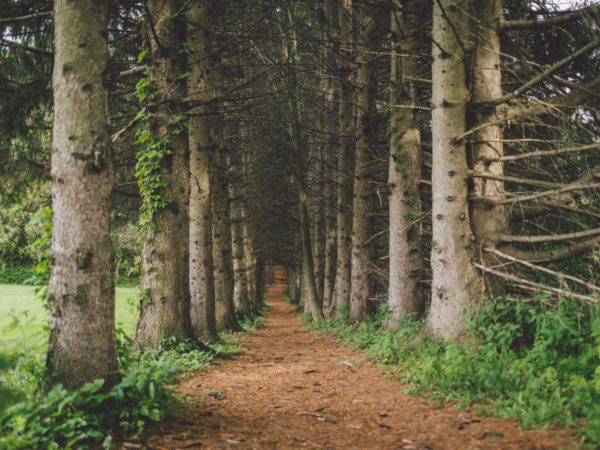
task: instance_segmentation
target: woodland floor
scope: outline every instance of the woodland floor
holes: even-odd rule
[[[265,318],[265,324],[253,334],[240,337],[246,352],[230,359],[222,360],[211,370],[194,374],[179,386],[180,394],[193,397],[197,401],[188,403],[177,419],[156,427],[147,439],[148,448],[157,449],[289,449],[293,448],[346,449],[453,449],[554,449],[568,447],[576,438],[568,430],[522,430],[512,421],[477,417],[474,412],[458,411],[450,405],[441,406],[424,398],[403,393],[404,388],[393,376],[371,362],[361,354],[339,343],[332,337],[305,330],[306,326],[283,298],[287,285],[284,272],[279,270],[265,298],[271,308]]]

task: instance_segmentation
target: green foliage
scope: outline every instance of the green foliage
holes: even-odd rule
[[[167,184],[160,172],[163,160],[170,154],[170,147],[167,139],[158,139],[152,132],[150,128],[149,121],[150,115],[146,111],[140,119],[140,125],[136,132],[136,142],[141,147],[137,154],[135,170],[135,176],[137,180],[142,202],[139,223],[141,230],[145,230],[150,224],[153,216],[159,211],[166,207],[170,203],[170,199],[164,194]]]
[[[120,382],[113,386],[106,386],[104,380],[96,380],[76,390],[68,390],[59,384],[48,390],[38,388],[31,392],[12,391],[13,400],[25,399],[0,412],[0,448],[22,449],[37,448],[89,448],[101,443],[108,449],[114,437],[138,438],[148,423],[162,420],[174,411],[178,401],[172,389],[181,374],[206,367],[212,358],[209,354],[197,351],[192,344],[164,341],[157,351],[133,352],[132,340],[119,330],[117,334],[118,359],[123,376]],[[40,362],[36,362],[36,369],[22,371],[20,375],[41,380],[39,386],[45,385],[45,372]],[[4,359],[0,360],[7,368],[16,367],[14,356],[8,363],[3,363]]]
[[[349,342],[377,357],[381,363],[397,365],[401,368],[402,380],[410,384],[412,393],[423,392],[436,399],[454,400],[460,408],[476,404],[483,414],[519,418],[525,427],[543,424],[557,423],[579,428],[589,446],[600,445],[600,332],[599,310],[562,299],[554,308],[537,301],[516,303],[501,299],[491,299],[469,323],[470,339],[463,343],[433,341],[424,333],[423,322],[408,319],[400,323],[397,331],[386,331],[383,326],[386,314],[384,308],[369,322],[350,326],[344,318],[313,323],[310,327],[325,332],[339,334],[345,342]]]
[[[35,268],[19,266],[13,267],[7,266],[6,264],[0,263],[0,284],[30,284],[32,280],[36,275]]]
[[[261,327],[264,323],[264,318],[259,315],[250,315],[245,317],[244,317],[239,320],[240,325],[244,330],[245,332],[250,333]]]

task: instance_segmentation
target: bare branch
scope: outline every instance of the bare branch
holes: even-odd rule
[[[561,68],[575,60],[587,52],[600,46],[600,39],[595,39],[575,52],[552,65],[528,81],[512,92],[487,103],[485,104],[489,106],[494,106],[506,103],[524,93],[534,86],[541,82],[548,77]]]
[[[491,158],[486,162],[497,162],[501,161],[503,162],[516,161],[528,158],[535,157],[540,157],[553,156],[563,154],[597,149],[600,148],[600,143],[595,143],[597,144],[592,144],[574,147],[543,151],[539,151],[514,155],[500,157],[498,158]]]
[[[548,250],[521,250],[513,248],[507,248],[503,249],[505,253],[524,261],[545,263],[562,261],[585,254],[600,248],[600,236],[588,241],[585,241],[574,244],[567,244],[559,248]]]
[[[543,291],[550,292],[577,300],[579,300],[591,304],[597,304],[599,299],[589,296],[570,292],[566,290],[544,285],[540,283],[534,282],[521,277],[503,272],[487,267],[475,262],[474,265],[485,272],[490,273],[499,277]]]
[[[525,236],[521,236],[502,234],[497,237],[499,241],[510,243],[532,243],[555,242],[567,240],[576,239],[593,236],[600,234],[600,227],[588,230],[568,233],[549,235]]]
[[[536,19],[526,20],[503,20],[500,25],[501,30],[511,30],[534,29],[546,28],[564,24],[565,23],[574,21],[586,16],[600,13],[600,5],[593,5],[578,10],[541,20]]]
[[[519,259],[495,249],[491,248],[484,248],[484,251],[494,254],[506,260],[520,264],[535,270],[543,272],[555,276],[558,280],[566,279],[580,284],[593,291],[600,292],[600,287],[589,283],[579,278],[566,274],[549,269],[545,267],[539,266],[527,261]]]
[[[48,17],[52,16],[52,11],[41,11],[43,12],[38,12],[26,15],[13,17],[0,18],[0,23],[9,23],[21,21],[24,21],[41,17]]]

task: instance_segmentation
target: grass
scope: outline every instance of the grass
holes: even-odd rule
[[[42,332],[47,324],[48,320],[48,314],[40,300],[36,298],[34,293],[35,287],[24,285],[0,284],[0,340],[27,337]],[[138,295],[137,288],[129,288],[116,287],[116,321],[129,336],[135,329],[137,314],[133,305],[133,301]],[[16,323],[20,326],[10,326]]]

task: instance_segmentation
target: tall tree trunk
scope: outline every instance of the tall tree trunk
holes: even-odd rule
[[[432,90],[432,134],[433,235],[431,259],[432,271],[432,301],[429,321],[432,334],[437,337],[456,339],[463,335],[465,320],[463,310],[473,311],[479,297],[483,292],[483,280],[471,261],[473,251],[468,199],[466,147],[464,141],[455,138],[465,132],[465,110],[469,95],[465,82],[466,68],[466,39],[469,22],[468,0],[435,0],[433,9]]]
[[[225,149],[220,136],[218,147],[215,153],[215,162],[213,166],[213,173],[211,197],[213,217],[213,256],[217,323],[229,330],[239,331],[241,329],[235,315],[235,309],[233,295],[233,270],[231,242],[231,233],[228,194],[228,185],[226,169]]]
[[[499,177],[503,177],[503,162],[497,160],[503,156],[502,127],[498,122],[498,112],[496,107],[486,107],[485,104],[502,96],[500,61],[500,39],[499,32],[502,15],[502,0],[477,0],[474,5],[474,13],[477,26],[475,36],[475,44],[472,67],[472,90],[470,114],[470,128],[477,128],[486,123],[493,124],[474,133],[470,147],[473,170]],[[478,245],[494,248],[498,243],[499,235],[506,234],[509,227],[509,215],[504,205],[484,206],[483,202],[471,203],[471,222]],[[472,182],[471,196],[479,199],[494,200],[504,197],[504,182],[485,178],[475,177]],[[492,295],[503,295],[505,291],[503,279],[487,275],[486,280],[486,292]],[[494,265],[499,262],[486,253],[483,259],[487,265]]]
[[[325,259],[325,205],[322,199],[318,199],[314,205],[313,235],[315,284],[318,296],[322,303],[324,293]],[[316,155],[316,168],[317,179],[312,182],[314,183],[313,192],[320,193],[324,191],[323,172],[324,164],[323,160],[324,156],[323,154],[324,150],[320,145],[318,151],[318,155]]]
[[[192,3],[189,15],[189,38],[195,50],[191,55],[190,74],[188,89],[190,99],[199,105],[195,109],[190,119],[189,143],[190,149],[190,256],[189,265],[190,275],[191,315],[192,326],[197,337],[209,342],[218,340],[215,309],[215,295],[212,248],[212,224],[210,176],[211,168],[211,155],[215,148],[211,120],[215,116],[210,101],[215,92],[208,74],[215,59],[207,57],[211,28],[209,1]]]
[[[294,168],[295,170],[299,224],[300,228],[300,237],[302,253],[302,273],[304,292],[306,296],[305,304],[311,314],[313,320],[317,321],[323,319],[321,299],[318,295],[315,279],[313,251],[311,241],[310,223],[306,182],[308,169],[307,154],[307,143],[302,132],[301,117],[297,71],[299,56],[297,49],[296,26],[292,0],[287,0],[286,9],[288,24],[292,39],[289,40],[285,51],[287,59],[287,79],[289,96],[290,116],[289,134],[291,137],[295,160]]]
[[[254,254],[254,239],[252,225],[247,207],[242,202],[242,224],[243,228],[244,258],[245,260],[244,265],[246,270],[247,288],[250,305],[253,312],[257,313],[260,308],[260,303],[258,294],[256,288],[257,283],[256,270],[256,258]]]
[[[419,315],[424,309],[424,293],[419,284],[423,272],[421,260],[421,227],[418,219],[421,213],[421,204],[419,186],[421,175],[421,160],[420,131],[416,123],[414,110],[410,109],[416,102],[418,97],[415,86],[411,79],[417,77],[416,59],[417,49],[416,40],[419,32],[417,16],[417,0],[394,0],[391,13],[391,24],[392,46],[390,88],[390,122],[391,132],[388,181],[390,186],[389,209],[389,281],[388,302],[390,313],[390,319],[386,325],[390,329],[394,329],[400,319],[408,315]]]
[[[82,0],[75,3],[64,0],[54,0],[55,54],[53,81],[54,101],[54,118],[52,164],[53,231],[51,254],[52,268],[48,291],[48,301],[50,320],[50,338],[47,356],[48,371],[67,388],[77,388],[94,379],[103,378],[112,384],[119,378],[115,345],[115,295],[113,275],[113,248],[110,235],[110,200],[114,182],[112,152],[106,106],[105,75],[107,70],[108,54],[107,37],[108,1]]]
[[[306,194],[300,191],[299,198],[299,215],[301,231],[302,253],[303,275],[303,289],[306,294],[305,312],[310,312],[313,320],[317,321],[323,319],[322,304],[318,295],[314,274],[314,267],[310,234],[310,226],[308,216],[308,210]]]
[[[340,310],[350,306],[352,238],[352,213],[354,174],[353,107],[352,62],[352,0],[340,0],[339,11],[340,33],[340,95],[340,123],[339,128],[340,134],[338,156],[338,171],[337,256],[337,265],[335,283],[335,304],[339,315]]]
[[[337,195],[335,167],[337,163],[337,140],[335,131],[337,130],[339,113],[337,107],[336,84],[330,72],[325,71],[321,81],[325,114],[324,121],[327,132],[331,133],[326,142],[324,152],[323,176],[325,184],[324,189],[325,241],[325,256],[323,280],[323,312],[328,317],[332,314],[335,306],[334,301],[334,291],[337,257],[337,228],[336,217]],[[327,21],[323,38],[327,41],[332,42],[339,22],[336,4],[337,0],[325,0],[324,7],[324,15]],[[336,56],[335,52],[327,48],[325,52],[325,61],[332,61]]]
[[[234,281],[234,300],[235,310],[238,315],[242,317],[249,315],[250,311],[246,273],[244,249],[244,237],[242,217],[242,204],[241,191],[239,186],[237,180],[233,180],[230,184],[231,197],[230,202],[231,231],[232,241],[232,250]],[[241,169],[238,164],[232,164],[232,173],[236,172],[240,173]]]
[[[356,147],[355,178],[354,182],[352,240],[350,320],[354,322],[367,320],[369,309],[369,300],[373,294],[374,283],[370,281],[370,245],[372,230],[373,192],[371,187],[373,152],[376,147],[376,122],[374,118],[377,114],[375,103],[376,89],[373,65],[373,32],[375,28],[372,6],[361,0],[360,5],[359,34],[359,47],[357,53],[358,70],[357,79],[358,90],[357,101],[357,125],[355,133]]]
[[[178,13],[181,7],[177,0],[149,0],[147,6],[145,26],[151,55],[149,79],[157,86],[161,100],[151,111],[150,130],[155,139],[165,142],[171,152],[163,158],[159,173],[166,185],[162,193],[168,200],[168,205],[154,213],[145,233],[141,262],[141,288],[143,297],[140,303],[140,315],[136,332],[135,341],[139,347],[156,346],[164,339],[186,340],[194,337],[190,317],[189,272],[189,156],[188,139],[184,124],[172,124],[186,112],[182,101],[187,95],[186,81],[180,75],[187,71],[186,59],[181,50],[186,40],[184,18]]]

